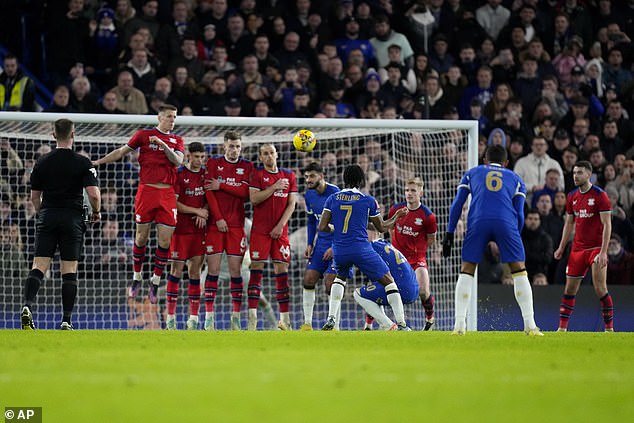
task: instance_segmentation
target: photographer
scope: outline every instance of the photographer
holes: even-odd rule
[[[88,158],[80,155],[72,150],[74,139],[74,123],[67,119],[55,120],[53,135],[57,142],[56,150],[41,157],[36,164],[31,175],[31,201],[39,215],[37,220],[35,255],[32,267],[25,282],[24,295],[25,301],[21,311],[22,329],[35,329],[31,309],[45,274],[58,247],[61,261],[63,317],[60,330],[72,330],[71,317],[77,291],[77,267],[86,227],[83,212],[83,189],[86,189],[92,210],[89,218],[92,223],[100,219],[101,200],[95,169]]]

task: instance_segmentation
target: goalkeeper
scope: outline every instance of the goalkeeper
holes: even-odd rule
[[[525,267],[525,253],[520,234],[524,221],[523,209],[526,195],[526,188],[520,177],[512,171],[505,168],[507,161],[507,153],[503,146],[495,145],[489,147],[486,152],[485,164],[468,170],[463,176],[459,184],[456,196],[451,206],[447,231],[442,241],[443,257],[449,257],[453,243],[455,230],[467,197],[471,193],[471,203],[467,220],[467,229],[462,250],[462,265],[455,292],[455,319],[454,334],[463,335],[466,329],[466,313],[475,280],[474,274],[488,242],[495,241],[499,248],[502,261],[509,264],[513,276],[515,297],[521,310],[526,335],[543,336],[535,324],[534,317],[532,292]]]

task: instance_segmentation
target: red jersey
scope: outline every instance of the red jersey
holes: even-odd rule
[[[223,156],[216,156],[208,159],[206,166],[206,179],[218,179],[220,186],[219,190],[206,192],[208,197],[212,214],[209,224],[214,224],[217,219],[224,219],[229,227],[236,227],[243,228],[245,219],[245,213],[244,202],[249,198],[249,182],[253,166],[250,161],[240,158],[237,162],[233,163],[229,161]],[[210,196],[215,197],[218,208],[216,206]]]
[[[169,133],[161,132],[158,128],[139,130],[132,137],[127,145],[133,150],[140,149],[139,156],[140,172],[139,170],[140,183],[147,184],[163,183],[165,184],[174,185],[176,180],[177,168],[174,164],[169,161],[162,148],[155,144],[149,143],[149,137],[156,136],[166,143],[172,150],[177,151],[184,152],[184,141],[180,136]]]
[[[603,225],[600,218],[600,212],[610,212],[612,208],[607,194],[600,188],[593,185],[587,192],[582,193],[578,188],[570,192],[567,197],[566,212],[574,215],[575,225],[575,233],[572,247],[572,251],[578,251],[596,248],[600,248],[602,244]]]
[[[283,191],[277,191],[264,201],[254,206],[252,231],[268,235],[281,218],[288,203],[288,196],[293,193],[297,193],[296,179],[294,174],[290,169],[279,168],[276,173],[272,173],[264,169],[264,167],[259,167],[253,170],[250,187],[261,191],[274,184],[279,179],[287,178],[290,184],[287,189]],[[288,225],[285,225],[282,236],[288,236]]]
[[[427,240],[427,236],[437,233],[437,225],[436,218],[432,211],[422,203],[419,208],[415,210],[409,210],[408,214],[398,220],[392,232],[392,243],[407,259],[410,264],[414,264],[422,261],[426,261]],[[399,209],[407,207],[407,203],[403,202],[394,205],[389,209],[388,218],[392,217]]]
[[[178,197],[177,201],[187,206],[195,208],[203,208],[206,202],[204,188],[204,170],[199,170],[198,172],[194,172],[184,166],[178,170],[176,182],[174,186],[175,192]],[[179,212],[177,216],[177,223],[175,233],[180,234],[190,234],[205,233],[206,228],[200,228],[196,227],[193,219],[194,215],[186,213]]]

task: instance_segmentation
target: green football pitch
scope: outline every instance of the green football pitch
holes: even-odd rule
[[[6,331],[0,331],[0,411],[8,406],[43,407],[43,422],[348,422],[539,422],[634,422],[634,333],[546,333],[543,338],[528,337],[521,333],[481,332],[458,337],[442,332],[261,332],[73,331]]]

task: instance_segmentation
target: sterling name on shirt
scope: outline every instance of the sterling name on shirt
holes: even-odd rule
[[[361,197],[359,194],[341,193],[337,193],[336,196],[337,200],[342,201],[357,201],[361,199]]]

